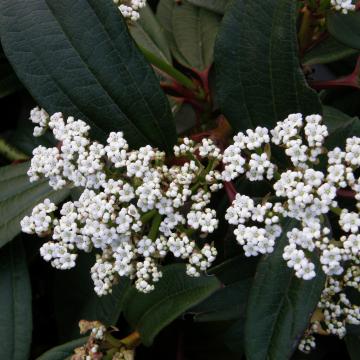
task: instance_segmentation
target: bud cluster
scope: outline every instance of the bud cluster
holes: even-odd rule
[[[342,14],[346,14],[350,11],[355,11],[356,7],[352,0],[331,0],[331,7],[337,11],[344,13]]]
[[[146,4],[146,0],[113,0],[113,1],[118,7],[121,13],[124,18],[133,22],[139,20],[140,16],[139,10],[145,7],[147,3]]]

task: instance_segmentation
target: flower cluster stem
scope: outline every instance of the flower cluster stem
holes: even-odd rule
[[[140,47],[140,49],[143,54],[148,61],[154,66],[168,75],[186,88],[190,90],[195,91],[197,90],[197,87],[193,81],[182,73],[169,64],[163,60],[159,58],[152,53],[146,49],[142,47]]]

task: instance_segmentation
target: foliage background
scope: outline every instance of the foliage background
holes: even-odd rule
[[[98,301],[94,296],[88,271],[91,262],[87,256],[82,256],[79,267],[66,273],[56,271],[41,259],[38,254],[40,241],[23,234],[18,236],[19,240],[12,244],[13,249],[2,255],[5,260],[12,251],[17,257],[20,241],[24,244],[32,290],[33,333],[30,359],[35,359],[48,349],[71,340],[79,338],[77,322],[81,318],[88,318],[95,314],[111,323],[112,319],[116,319],[118,308],[114,311],[114,306],[108,305],[111,300]],[[137,350],[137,359],[202,359],[206,360],[217,359],[240,359],[242,355],[242,327],[236,325],[243,322],[244,318],[226,320],[208,319],[194,316],[199,313],[196,308],[179,318],[161,331],[150,348],[142,346]],[[27,91],[19,85],[20,90],[0,99],[1,136],[6,138],[26,154],[35,144],[28,118],[29,112],[36,104]],[[345,112],[351,116],[360,116],[360,92],[353,89],[346,88],[326,91],[322,98],[323,102]],[[350,359],[344,342],[332,337],[320,337],[318,341],[318,348],[310,355],[305,355],[298,352],[294,355],[294,359]],[[315,68],[314,78],[319,79],[337,77],[348,74],[353,70],[355,56]],[[131,330],[122,314],[117,324],[124,336]],[[6,157],[0,157],[0,165],[8,165]],[[155,10],[158,0],[148,0],[150,4]],[[199,308],[203,312],[202,306],[214,306],[205,302]],[[222,228],[220,232],[222,237],[227,230]],[[235,291],[230,297],[240,295]],[[216,199],[220,204],[223,199]],[[84,298],[89,300],[85,305]],[[250,262],[247,266],[251,268]],[[239,272],[244,270],[239,268]]]

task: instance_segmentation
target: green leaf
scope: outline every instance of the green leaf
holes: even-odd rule
[[[345,340],[346,346],[351,359],[352,360],[357,360],[359,359],[360,349],[360,336],[352,335],[346,335]]]
[[[27,171],[29,167],[29,162],[25,162],[17,165],[11,165],[0,168],[0,248],[11,240],[21,231],[20,222],[23,217],[30,214],[33,207],[45,199],[48,198],[55,203],[58,203],[65,199],[69,192],[67,188],[56,192],[44,181],[42,182],[30,183],[27,175]]]
[[[165,35],[170,45],[171,52],[178,62],[187,67],[191,67],[191,66],[179,51],[176,46],[176,45],[173,33],[172,20],[173,12],[176,7],[182,5],[178,5],[175,1],[171,0],[160,0],[157,9],[156,16],[163,29],[164,29]]]
[[[221,15],[225,13],[226,6],[229,4],[230,0],[188,0],[188,2],[192,4],[203,8],[212,11]]]
[[[175,6],[172,15],[172,24],[173,34],[177,48],[181,54],[191,66],[198,70],[203,70],[207,68],[212,64],[213,60],[214,45],[220,22],[220,17],[212,12],[192,5],[185,0],[181,6]]]
[[[157,20],[152,11],[150,6],[146,6],[146,7],[140,10],[140,19],[134,23],[129,24],[129,29],[132,36],[138,45],[146,49],[151,52],[157,56],[161,59],[170,64],[172,63],[170,48],[165,34],[164,30]]]
[[[334,37],[330,36],[306,53],[302,60],[303,65],[325,64],[340,60],[347,57],[355,54],[359,52],[358,50],[346,46],[339,42],[338,42]]]
[[[347,138],[353,136],[360,136],[360,121],[358,117],[351,117],[339,110],[335,108],[328,106],[323,106],[323,119],[324,123],[328,128],[329,136],[326,140],[325,146],[329,149],[336,147],[344,148]]]
[[[223,321],[238,319],[243,315],[246,305],[248,295],[251,284],[251,277],[228,285],[221,289],[218,290],[202,303],[190,310],[190,313],[194,314],[194,320],[198,322]]]
[[[157,10],[156,16],[164,29],[173,55],[179,63],[186,67],[202,70],[211,65],[213,58],[214,44],[220,21],[220,17],[212,12],[206,10],[192,5],[185,0],[178,4],[172,0],[160,0]]]
[[[128,31],[125,23],[112,1],[84,0],[28,0],[25,7],[22,0],[2,0],[0,4],[0,27],[4,50],[20,79],[39,103],[43,107],[50,113],[61,111],[66,114],[81,118],[92,126],[94,136],[104,142],[109,131],[123,131],[132,148],[149,144],[169,150],[176,141],[177,137],[169,104],[153,71],[137,48]]]
[[[352,12],[345,15],[337,12],[329,12],[327,18],[327,27],[330,34],[336,39],[345,45],[352,48],[360,50],[360,12],[358,11],[356,12]]]
[[[38,356],[37,360],[64,360],[69,356],[73,354],[75,348],[80,347],[86,343],[88,338],[84,337],[61,345],[49,350],[39,357]]]
[[[5,360],[24,360],[28,359],[30,348],[32,332],[31,286],[27,266],[25,253],[20,238],[0,250],[0,337],[1,335],[0,350],[1,358]]]
[[[283,249],[288,242],[286,234],[297,224],[292,220],[286,220],[283,225],[283,235],[277,239],[277,244],[273,253],[263,257],[259,263],[256,275],[250,292],[245,327],[245,352],[248,360],[263,360],[267,359],[288,360],[296,347],[297,343],[305,330],[318,302],[325,283],[325,278],[316,255],[312,259],[316,265],[317,276],[311,280],[304,280],[296,278],[293,270],[288,268],[286,262],[282,257]]]
[[[238,319],[244,315],[244,313],[251,284],[256,268],[257,262],[257,258],[247,258],[242,255],[237,256],[218,265],[209,270],[208,273],[216,275],[218,279],[222,282],[222,287],[215,292],[201,303],[194,307],[189,312],[194,314],[194,320],[199,322],[222,321]]]
[[[215,48],[215,66],[217,77],[217,94],[220,106],[224,114],[228,119],[235,131],[262,126],[272,127],[276,122],[284,119],[290,113],[301,112],[305,114],[316,113],[321,113],[321,107],[317,94],[307,85],[299,64],[296,28],[296,1],[290,0],[239,0],[231,3],[228,7],[220,29]]]
[[[155,285],[155,289],[152,293],[145,294],[139,293],[134,287],[129,291],[125,300],[124,313],[125,317],[132,327],[140,332],[142,342],[147,346],[151,345],[155,337],[160,331],[188,309],[203,300],[219,287],[219,283],[215,276],[203,276],[196,278],[187,276],[185,270],[185,266],[178,264],[167,266],[163,268],[163,278]]]

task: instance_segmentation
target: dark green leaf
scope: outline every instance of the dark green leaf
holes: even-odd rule
[[[218,279],[222,282],[222,287],[214,292],[212,295],[190,310],[190,313],[194,314],[194,320],[199,322],[212,321],[222,321],[235,319],[239,319],[244,313],[251,284],[256,268],[257,258],[247,258],[243,256],[239,256],[226,261],[209,270],[208,273],[216,275]]]
[[[39,360],[64,360],[69,356],[73,354],[75,348],[80,347],[86,343],[88,338],[84,337],[64,344],[51,349],[45,353],[41,356],[36,359]]]
[[[222,111],[236,131],[254,127],[258,125],[272,127],[274,123],[285,118],[288,114],[299,112],[306,114],[322,112],[317,94],[309,88],[299,65],[296,28],[296,1],[290,0],[240,0],[231,2],[226,12],[215,47],[215,62],[217,77],[217,94]]]
[[[226,286],[222,289],[218,290],[202,303],[190,310],[190,313],[194,314],[194,320],[199,322],[222,321],[237,319],[241,317],[244,313],[249,292],[251,285],[251,277]]]
[[[302,62],[304,65],[325,64],[340,60],[347,57],[355,54],[359,52],[358,50],[346,46],[339,42],[338,42],[334,37],[330,36],[304,55]]]
[[[50,113],[60,111],[83,119],[91,125],[95,136],[103,141],[111,130],[122,130],[132,147],[150,144],[169,150],[176,141],[176,133],[169,104],[154,73],[136,47],[127,30],[126,25],[112,1],[84,0],[28,0],[25,7],[22,0],[3,0],[0,4],[0,23],[4,50],[20,79],[39,103],[43,107]]]
[[[47,182],[42,182],[30,183],[27,175],[27,171],[29,167],[29,161],[21,164],[5,166],[0,168],[0,247],[13,239],[21,231],[20,222],[23,217],[30,214],[35,205],[47,198],[56,203],[61,202],[70,192],[66,189],[59,191],[55,191],[48,186]]]
[[[203,300],[219,287],[219,283],[215,276],[203,276],[196,278],[187,276],[185,270],[185,266],[178,264],[163,267],[163,278],[157,283],[153,292],[146,294],[140,293],[133,287],[126,296],[124,308],[124,315],[133,328],[140,332],[142,341],[144,345],[149,346],[159,331],[169,324],[185,311],[196,304]]]
[[[157,56],[161,59],[165,61],[170,64],[172,63],[171,56],[170,48],[166,38],[164,30],[158,22],[149,6],[144,7],[146,8],[141,9],[140,14],[140,19],[136,22],[129,25],[129,29],[132,36],[136,42],[139,46],[143,47]]]
[[[353,136],[360,136],[360,122],[359,118],[355,117],[351,117],[339,110],[335,108],[328,106],[324,106],[323,109],[324,124],[328,127],[329,135],[326,141],[326,147],[330,149],[336,147],[340,147],[344,148],[345,144],[347,138]]]
[[[230,0],[188,0],[188,2],[192,4],[203,8],[217,13],[223,15],[225,12],[226,6],[229,4]]]
[[[335,12],[329,12],[327,19],[327,26],[328,30],[333,37],[348,47],[360,50],[360,12],[358,11],[353,13],[343,14]]]
[[[273,253],[263,257],[259,264],[249,296],[245,328],[245,351],[248,360],[263,360],[268,359],[285,360],[289,359],[305,329],[318,302],[325,283],[325,276],[322,272],[316,254],[312,259],[316,265],[317,276],[311,280],[304,280],[296,278],[293,270],[288,268],[282,257],[284,246],[288,243],[286,233],[292,229],[297,224],[292,220],[286,220],[283,225],[283,235],[277,239],[277,244]]]
[[[16,240],[0,250],[0,338],[1,336],[0,349],[1,359],[12,360],[24,360],[28,359],[31,341],[32,330],[31,288],[24,249],[20,239]]]
[[[345,340],[345,341],[349,355],[350,355],[351,360],[358,360],[360,355],[360,336],[350,335],[346,335]]]

